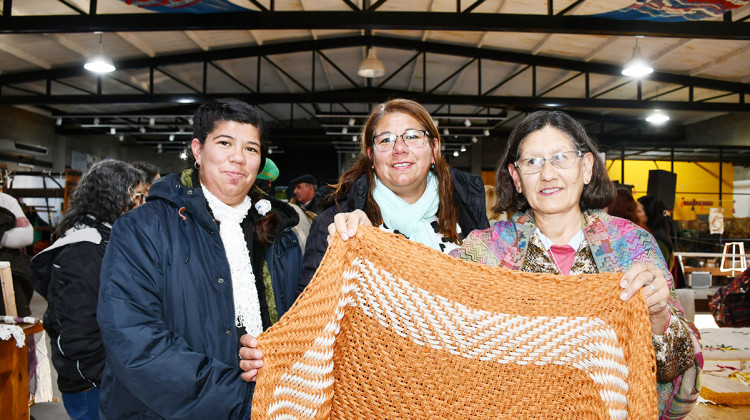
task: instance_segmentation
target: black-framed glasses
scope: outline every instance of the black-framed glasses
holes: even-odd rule
[[[573,166],[577,158],[583,156],[583,152],[579,150],[575,150],[571,151],[561,152],[546,158],[537,157],[533,158],[519,160],[514,162],[514,166],[523,174],[533,174],[541,172],[545,164],[545,161],[549,161],[553,166],[559,169],[567,169]]]
[[[399,135],[394,134],[389,132],[385,132],[373,137],[373,143],[377,150],[384,152],[391,151],[400,137],[409,149],[421,147],[425,145],[426,139],[431,135],[425,130],[410,129]]]

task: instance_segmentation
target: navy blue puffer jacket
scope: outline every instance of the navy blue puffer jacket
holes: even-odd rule
[[[251,385],[241,380],[238,355],[240,331],[235,326],[231,275],[218,227],[209,211],[200,186],[192,188],[183,184],[177,175],[169,175],[152,184],[147,203],[120,217],[114,225],[102,268],[98,318],[107,355],[100,396],[100,411],[104,418],[236,419],[247,417],[252,391]],[[262,274],[262,262],[266,260],[271,276],[279,318],[291,305],[301,264],[301,250],[290,228],[299,221],[292,207],[269,197],[278,220],[274,244],[267,248],[248,242],[255,276]],[[260,216],[252,208],[246,219]]]

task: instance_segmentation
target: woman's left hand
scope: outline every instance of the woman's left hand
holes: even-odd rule
[[[670,290],[666,279],[663,272],[654,265],[650,263],[636,262],[624,274],[621,280],[621,286],[624,290],[619,297],[625,302],[638,292],[642,287],[648,308],[650,317],[652,333],[660,336],[664,333],[671,316],[669,311],[668,300],[670,296]]]

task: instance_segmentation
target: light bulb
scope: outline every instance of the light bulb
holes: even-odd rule
[[[661,110],[657,109],[650,114],[646,117],[646,121],[655,125],[660,125],[666,123],[671,118],[666,113]]]

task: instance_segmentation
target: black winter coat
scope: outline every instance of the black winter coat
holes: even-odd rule
[[[30,269],[34,289],[47,300],[48,306],[44,316],[44,327],[50,338],[51,344],[52,362],[58,374],[58,387],[62,393],[76,393],[100,385],[106,356],[96,318],[100,271],[110,233],[109,225],[95,224],[95,226],[83,226],[68,231],[51,246],[39,253],[31,260]]]
[[[314,275],[327,249],[328,226],[332,223],[335,215],[344,212],[350,212],[357,209],[364,210],[369,189],[369,183],[367,177],[363,175],[355,182],[346,199],[337,206],[330,207],[320,213],[314,220],[312,224],[305,249],[302,271],[297,288],[297,295],[301,294]],[[486,215],[484,184],[480,177],[451,168],[451,176],[453,187],[453,199],[458,211],[458,223],[461,228],[461,235],[462,239],[473,230],[489,228],[489,222]]]
[[[219,232],[196,178],[188,186],[176,175],[167,175],[152,185],[147,203],[120,217],[115,224],[102,268],[98,319],[108,357],[102,380],[99,412],[107,419],[233,419],[246,418],[252,395],[252,385],[241,380],[238,353],[241,329],[236,329],[230,268]],[[268,264],[279,317],[291,306],[301,260],[301,251],[291,228],[299,219],[293,208],[278,200],[268,198],[277,217],[274,243],[266,249],[251,239],[247,243],[260,296],[264,259]],[[242,224],[246,238],[252,238],[252,221],[262,216],[252,207]]]

